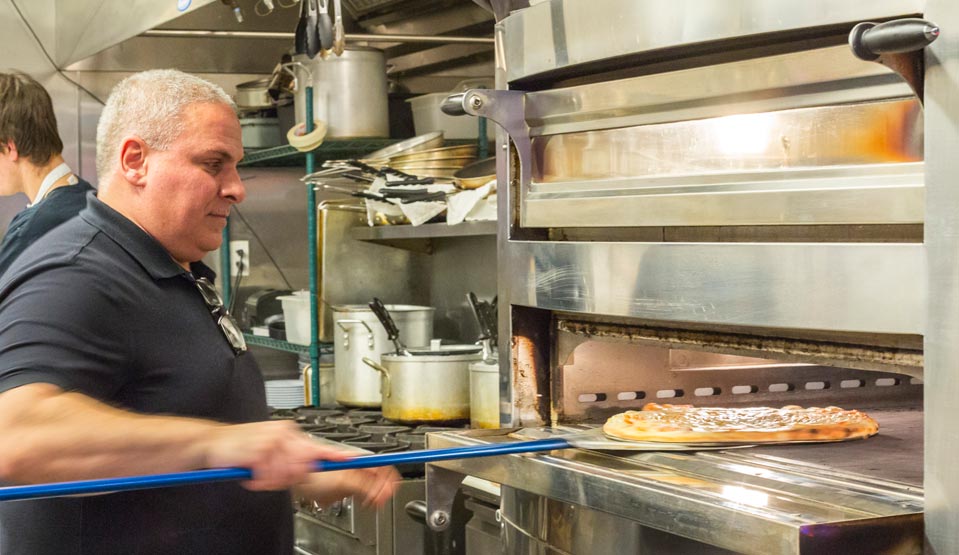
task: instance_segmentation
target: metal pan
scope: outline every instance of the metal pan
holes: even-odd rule
[[[386,160],[395,156],[441,147],[444,142],[443,131],[436,131],[407,139],[370,153],[363,157],[364,160]]]
[[[451,168],[460,169],[475,160],[475,157],[468,156],[460,157],[432,160],[426,160],[398,163],[389,163],[390,167],[404,171],[408,170],[425,169],[444,169]]]
[[[476,161],[463,167],[453,175],[454,184],[461,189],[475,189],[481,187],[490,181],[496,178],[496,157],[491,157]]]
[[[453,176],[460,167],[450,167],[448,168],[436,168],[428,169],[412,168],[404,170],[405,172],[424,178],[444,179],[443,183],[451,181]]]
[[[390,158],[390,166],[399,163],[435,160],[464,157],[475,158],[478,147],[474,144],[467,145],[458,145],[435,148],[395,156]]]

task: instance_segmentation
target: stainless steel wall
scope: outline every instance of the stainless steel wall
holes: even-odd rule
[[[99,103],[59,74],[47,55],[52,55],[56,37],[54,0],[0,0],[0,34],[3,38],[3,46],[0,50],[0,71],[20,70],[32,76],[45,86],[52,97],[60,134],[64,144],[64,158],[73,170],[95,184],[94,157],[95,127],[100,111]],[[0,230],[4,231],[13,215],[26,205],[26,197],[22,195],[11,197],[0,197]]]

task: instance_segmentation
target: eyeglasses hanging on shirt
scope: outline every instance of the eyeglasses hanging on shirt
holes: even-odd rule
[[[247,346],[241,329],[236,321],[229,313],[224,305],[222,298],[211,282],[205,278],[197,278],[194,281],[205,303],[237,356],[247,351]]]
[[[65,163],[59,165],[49,172],[43,180],[35,198],[28,206],[33,206],[41,202],[52,188],[55,183],[65,176],[69,175],[68,184],[73,185],[77,184],[79,180],[72,172],[69,166]]]

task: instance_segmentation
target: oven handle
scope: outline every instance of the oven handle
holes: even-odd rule
[[[911,52],[923,49],[937,39],[940,33],[939,27],[933,23],[919,18],[906,18],[879,24],[871,22],[863,22],[856,25],[849,35],[849,43],[854,53],[857,57],[866,61],[877,61],[882,54],[897,54]]]
[[[876,62],[886,66],[900,75],[910,86],[924,106],[924,92],[925,58],[923,49],[937,39],[940,33],[940,27],[933,23],[919,18],[906,18],[878,24],[871,22],[863,22],[856,25],[849,34],[848,42],[854,55],[863,60]]]

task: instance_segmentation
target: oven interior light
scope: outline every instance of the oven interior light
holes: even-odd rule
[[[769,496],[762,492],[737,486],[722,486],[722,493],[725,498],[736,503],[749,506],[764,507],[768,505],[769,501]]]
[[[776,115],[771,113],[735,115],[718,118],[711,121],[716,146],[722,153],[730,155],[739,155],[760,154],[766,152],[769,148],[776,121]]]

